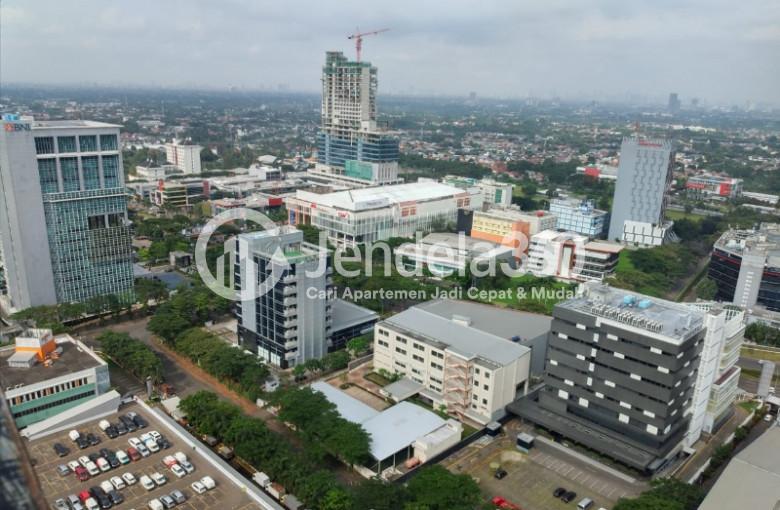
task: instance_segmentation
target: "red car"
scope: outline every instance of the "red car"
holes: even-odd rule
[[[79,481],[85,481],[89,479],[90,477],[88,471],[83,467],[82,466],[78,466],[75,470],[75,474]]]
[[[496,507],[505,510],[523,510],[518,506],[499,496],[495,496],[491,501]]]
[[[130,457],[132,461],[136,461],[141,460],[142,456],[140,454],[134,447],[131,447],[127,449],[127,453],[129,457]]]
[[[87,499],[91,498],[92,497],[89,491],[85,490],[81,492],[80,491],[79,496],[78,496],[82,503],[85,503]]]

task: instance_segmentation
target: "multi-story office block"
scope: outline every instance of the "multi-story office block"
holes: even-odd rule
[[[292,227],[284,226],[275,231],[264,231],[238,235],[235,253],[235,288],[246,293],[236,305],[239,342],[243,347],[256,353],[266,361],[282,368],[289,368],[312,359],[319,359],[328,352],[343,348],[348,340],[370,331],[379,316],[372,311],[336,298],[332,290],[332,270],[329,252],[324,248],[304,242],[302,232]]]
[[[554,199],[550,201],[550,212],[556,216],[557,220],[556,228],[563,231],[574,232],[588,236],[592,238],[602,238],[606,236],[608,224],[609,213],[595,208],[594,202],[590,200],[566,199]]]
[[[464,189],[475,187],[479,188],[483,194],[483,203],[486,208],[495,207],[511,207],[514,185],[510,183],[502,182],[487,178],[479,179],[452,175],[448,175],[441,181],[446,184]]]
[[[179,144],[175,142],[165,144],[166,158],[167,162],[177,168],[182,172],[186,174],[201,174],[201,152],[204,147],[197,145],[185,145]]]
[[[528,269],[532,274],[542,277],[553,277],[565,280],[576,281],[602,280],[614,272],[618,262],[619,254],[623,249],[621,245],[604,241],[589,241],[588,236],[567,232],[559,232],[552,230],[546,230],[532,236],[528,254]]]
[[[113,294],[125,302],[133,299],[133,283],[130,230],[127,221],[127,205],[119,140],[119,126],[89,121],[39,121],[5,115],[0,132],[0,190],[2,194],[0,213],[0,238],[11,307],[17,309],[62,302],[82,302],[96,296]]]
[[[724,233],[714,245],[711,255],[708,277],[715,281],[718,289],[716,299],[734,304],[745,308],[764,307],[769,310],[780,311],[780,224],[762,223],[757,230],[730,230]]]
[[[327,353],[332,334],[332,310],[329,291],[332,271],[327,250],[303,241],[303,232],[291,227],[282,227],[278,232],[263,231],[239,235],[237,239],[235,270],[235,286],[245,292],[253,291],[256,296],[239,302],[236,312],[238,319],[238,337],[243,347],[257,353],[259,357],[279,367],[288,368],[312,359],[319,359]]]
[[[545,337],[549,329],[549,318],[543,316],[461,301],[437,300],[414,306],[376,324],[374,338],[374,367],[403,375],[418,385],[419,396],[438,406],[445,405],[448,411],[484,424],[504,416],[506,405],[527,392],[532,366],[532,349],[543,356]]]
[[[349,61],[342,52],[327,52],[322,77],[322,90],[321,129],[317,139],[319,165],[315,172],[324,175],[332,174],[336,178],[340,177],[360,183],[385,184],[398,182],[398,170],[399,144],[396,138],[378,128],[376,99],[377,87],[377,68],[366,62]]]
[[[655,471],[683,447],[691,418],[692,403],[705,330],[704,314],[681,304],[631,294],[596,282],[582,284],[582,295],[556,305],[549,337],[544,388],[538,393],[538,400],[522,399],[509,406],[513,412],[542,426],[642,471]]]
[[[159,206],[186,208],[210,198],[211,194],[210,181],[201,179],[185,179],[176,181],[158,181],[157,186],[149,192],[149,196],[152,203]]]
[[[644,246],[660,245],[672,235],[672,223],[664,220],[668,192],[671,186],[674,157],[671,140],[652,140],[635,137],[626,137],[622,141],[618,176],[615,190],[609,230],[609,240]]]
[[[556,216],[546,211],[522,211],[514,206],[509,208],[492,208],[486,211],[477,210],[473,213],[470,235],[474,238],[502,244],[515,249],[515,256],[519,258],[529,248],[531,236],[543,231],[556,228],[557,220]]]

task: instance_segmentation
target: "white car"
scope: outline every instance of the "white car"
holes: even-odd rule
[[[151,477],[158,486],[162,486],[163,485],[167,482],[167,478],[162,474],[158,472],[155,472],[150,475]]]
[[[79,461],[75,460],[68,462],[68,466],[71,470],[71,471],[75,472],[77,467],[83,467],[85,466],[81,465]]]
[[[141,434],[139,437],[141,442],[146,443],[148,440],[153,439],[151,435],[147,432],[148,433]]]
[[[114,490],[114,486],[112,484],[109,480],[107,480],[100,483],[100,487],[103,491],[107,493],[113,490]]]
[[[139,443],[136,449],[141,456],[143,457],[147,457],[151,454],[149,450],[144,444],[140,443]]]
[[[150,477],[146,475],[142,475],[139,480],[142,486],[148,491],[154,490],[156,486],[155,484]]]
[[[142,444],[142,441],[140,440],[136,437],[131,437],[128,439],[128,443],[133,447],[137,449],[138,449],[138,446]]]
[[[175,464],[170,467],[170,469],[177,478],[181,478],[185,476],[187,474],[185,470],[180,466],[177,464]]]
[[[191,487],[195,493],[199,494],[203,494],[207,490],[203,484],[199,481],[198,481],[191,483]]]
[[[213,489],[216,485],[215,481],[209,476],[204,476],[200,481],[207,490],[209,490]]]
[[[96,500],[92,497],[91,497],[87,499],[86,498],[85,505],[87,509],[88,510],[99,510],[99,506]]]
[[[175,458],[180,462],[184,462],[188,460],[186,455],[182,452],[181,451],[177,451],[174,455]]]
[[[148,504],[148,508],[151,510],[164,510],[164,505],[157,499],[151,499]]]
[[[96,466],[94,462],[90,461],[83,467],[85,467],[90,475],[93,476],[100,474],[100,469]]]
[[[96,461],[96,463],[101,472],[105,472],[110,470],[111,466],[109,462],[104,458],[103,457],[99,457]]]
[[[126,487],[126,485],[124,481],[121,477],[117,476],[115,476],[110,478],[110,481],[113,486],[117,491]]]
[[[155,441],[161,438],[162,436],[160,433],[155,430],[151,430],[153,431],[149,431],[148,434]]]
[[[185,471],[187,474],[194,472],[195,469],[193,465],[188,461],[184,461],[179,463],[179,464]]]
[[[122,474],[122,477],[127,486],[134,485],[137,481],[135,477],[132,473],[128,472]]]
[[[91,462],[89,458],[86,456],[82,456],[78,458],[78,463],[80,463],[82,467],[86,468],[89,463]]]
[[[121,449],[116,451],[115,455],[116,455],[118,461],[122,464],[126,464],[130,463],[130,459],[128,455],[122,450]]]
[[[150,440],[146,441],[145,446],[153,453],[157,452],[159,451],[159,447],[156,442],[152,439],[148,439]]]

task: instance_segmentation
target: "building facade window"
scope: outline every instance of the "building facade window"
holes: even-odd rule
[[[35,137],[35,142],[36,154],[51,154],[55,153],[53,137]]]
[[[81,157],[82,171],[84,182],[84,190],[100,189],[99,165],[97,156]]]
[[[60,158],[60,163],[62,178],[64,192],[79,191],[80,185],[78,171],[78,159],[69,157],[67,158]]]
[[[104,182],[104,187],[106,188],[119,187],[118,168],[118,156],[113,155],[111,156],[103,156],[102,158]]]
[[[43,193],[54,193],[59,192],[56,165],[56,159],[40,159],[38,162],[38,167],[41,189]]]
[[[102,151],[110,151],[117,150],[117,140],[116,135],[100,135],[100,146]]]
[[[58,151],[60,153],[72,153],[77,152],[76,145],[76,136],[66,136],[62,137],[57,137]]]
[[[97,139],[95,135],[88,135],[86,136],[79,136],[79,144],[81,152],[97,152]]]

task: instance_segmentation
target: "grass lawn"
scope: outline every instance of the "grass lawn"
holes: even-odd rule
[[[376,372],[370,372],[365,375],[364,378],[381,386],[381,387],[385,387],[393,382],[391,381],[380,374]]]
[[[761,360],[761,359],[780,363],[780,350],[771,350],[768,348],[743,346],[741,350],[741,356],[748,358]]]
[[[755,401],[745,401],[738,404],[738,405],[744,409],[749,412],[752,412],[758,407],[759,403]]]

